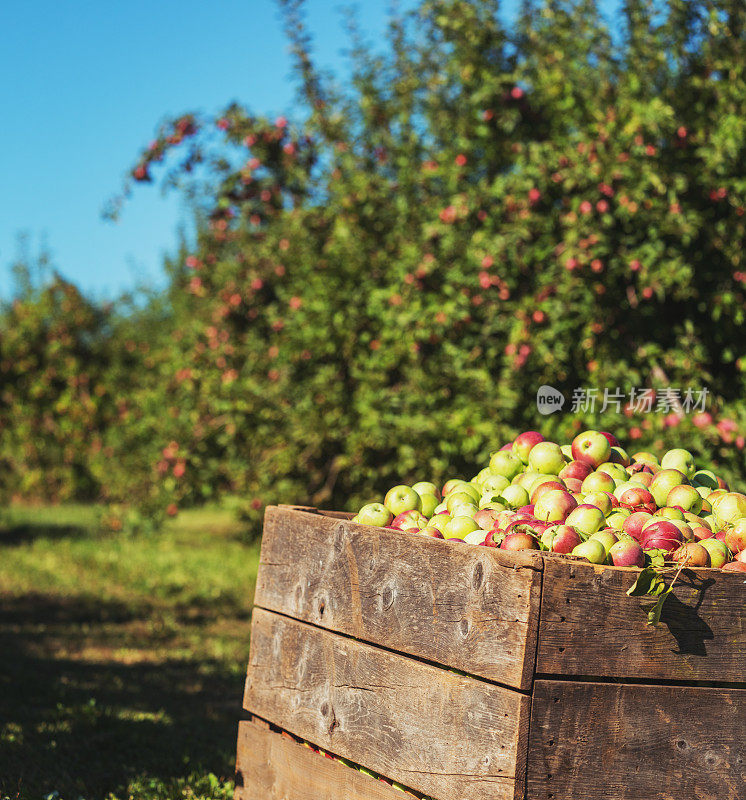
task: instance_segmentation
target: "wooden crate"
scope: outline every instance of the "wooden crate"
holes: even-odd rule
[[[600,567],[546,554],[461,545],[352,523],[346,514],[294,507],[269,507],[265,519],[244,704],[251,717],[239,726],[236,800],[383,800],[403,796],[391,780],[422,796],[448,800],[744,800],[746,790],[746,575],[712,570],[685,570],[665,607],[660,627],[650,628],[639,600],[625,595],[637,570]],[[359,765],[389,781],[375,780],[342,760]],[[340,759],[325,758],[301,742],[309,743]]]

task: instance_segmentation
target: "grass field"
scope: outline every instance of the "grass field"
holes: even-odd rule
[[[97,530],[95,508],[69,506],[0,512],[0,798],[73,800],[107,798],[231,798],[235,743],[248,650],[251,603],[258,558],[258,545],[245,545],[246,533],[226,511],[187,511],[154,538],[139,538]]]

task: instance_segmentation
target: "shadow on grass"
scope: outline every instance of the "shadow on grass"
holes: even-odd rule
[[[24,522],[18,523],[0,521],[0,546],[18,546],[31,543],[38,539],[57,540],[74,538],[78,539],[90,536],[90,530],[82,526],[67,524],[56,524],[45,521],[38,524]]]
[[[157,610],[89,599],[26,595],[0,597],[0,796],[39,797],[56,790],[62,798],[104,798],[108,792],[121,792],[131,780],[146,775],[166,780],[202,769],[227,777],[233,775],[237,724],[241,711],[244,663],[230,668],[234,660],[194,656],[185,642],[183,659],[160,657],[158,646],[143,648],[143,630],[149,627]],[[186,622],[191,628],[172,634],[181,637],[199,633],[199,627],[223,613],[237,621],[239,640],[247,631],[246,612],[226,607]],[[162,651],[173,652],[173,641]],[[182,625],[177,612],[175,625]]]

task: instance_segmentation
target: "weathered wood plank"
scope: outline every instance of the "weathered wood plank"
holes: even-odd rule
[[[725,683],[746,682],[746,582],[742,574],[707,570],[688,570],[682,573],[665,604],[660,626],[649,627],[639,598],[630,598],[625,594],[638,575],[638,570],[597,567],[548,557],[545,561],[536,672],[545,675],[577,675],[634,679],[708,680]]]
[[[329,629],[527,691],[533,676],[541,585],[542,557],[531,553],[505,553],[496,549],[457,544],[366,526],[296,510],[270,507],[266,513],[255,604]]]
[[[386,784],[334,760],[329,759],[253,721],[242,721],[239,726],[234,800],[352,800],[401,800],[406,796]]]
[[[531,719],[528,764],[528,797],[532,800],[726,800],[742,800],[746,792],[746,690],[667,686],[613,684],[539,680],[535,683]]]
[[[245,709],[271,721],[298,736],[430,796],[447,800],[514,800],[522,797],[525,778],[525,755],[530,697],[518,692],[431,666],[258,608],[254,613],[250,660],[244,700]]]

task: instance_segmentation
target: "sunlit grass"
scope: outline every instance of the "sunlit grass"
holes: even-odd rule
[[[258,558],[258,545],[246,545],[246,532],[229,512],[211,509],[184,513],[156,536],[137,537],[98,530],[96,508],[71,506],[5,511],[0,517],[0,680],[0,796],[29,800],[55,793],[63,800],[115,797],[160,798],[222,798],[231,796],[236,727],[240,712],[243,678],[248,656],[250,612]]]

